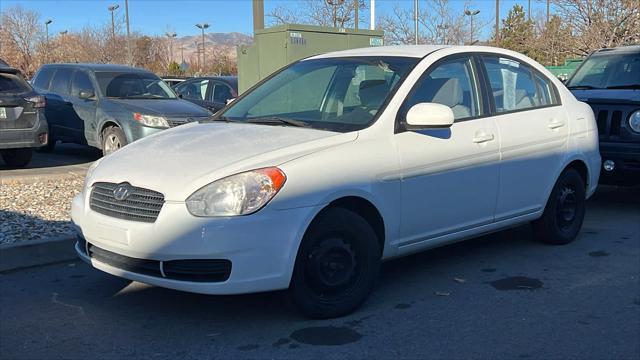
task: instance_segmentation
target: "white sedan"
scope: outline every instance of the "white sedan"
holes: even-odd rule
[[[302,60],[282,69],[242,96],[210,120],[181,126],[137,141],[95,163],[88,172],[83,190],[73,201],[72,216],[80,237],[75,249],[80,257],[96,268],[116,276],[168,288],[207,294],[234,294],[287,289],[293,301],[307,317],[324,318],[346,315],[364,302],[373,288],[382,261],[529,222],[540,241],[562,245],[575,239],[584,220],[585,200],[595,192],[600,170],[597,129],[591,107],[579,101],[541,65],[518,53],[491,47],[396,46],[358,49],[331,53]]]

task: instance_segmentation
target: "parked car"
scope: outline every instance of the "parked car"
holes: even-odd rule
[[[576,71],[566,84],[576,97],[582,101],[587,102],[593,109],[598,127],[600,142],[600,150],[603,160],[602,173],[600,179],[602,183],[622,185],[635,185],[640,184],[640,45],[598,50],[591,54]]]
[[[237,77],[233,76],[221,76],[217,77],[207,77],[193,78],[180,83],[174,87],[175,90],[181,98],[185,99],[210,110],[210,111],[215,112],[223,108],[230,99],[235,99],[238,95],[238,86]]]
[[[166,83],[172,88],[188,79],[189,78],[173,77],[163,77],[162,80]]]
[[[31,86],[17,69],[11,67],[0,59],[0,154],[7,165],[11,167],[24,167],[31,161],[33,149],[47,144],[47,124],[43,110],[46,104],[45,98],[35,92]]]
[[[189,124],[140,141],[96,163],[89,169],[83,191],[73,200],[72,217],[81,239],[75,246],[80,257],[98,269],[125,278],[164,287],[205,294],[237,294],[289,288],[291,299],[307,316],[318,318],[342,316],[359,307],[372,290],[382,261],[532,221],[537,239],[554,245],[572,242],[582,226],[586,199],[594,193],[598,182],[600,162],[596,123],[590,106],[576,100],[566,87],[540,64],[516,52],[490,47],[396,46],[357,49],[325,54],[298,61],[266,79],[209,120]]]
[[[49,144],[45,150],[52,150],[57,141],[85,144],[101,149],[106,155],[138,139],[171,127],[211,116],[210,112],[187,101],[179,99],[170,87],[154,74],[148,71],[121,65],[95,64],[48,64],[41,67],[34,78],[34,87],[47,97],[46,115],[49,122]]]

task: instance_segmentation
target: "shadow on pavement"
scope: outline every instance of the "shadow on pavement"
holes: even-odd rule
[[[72,165],[86,165],[88,168],[88,164],[100,158],[102,154],[100,150],[89,146],[74,144],[58,144],[52,152],[48,153],[42,153],[34,151],[33,157],[30,163],[25,169],[39,169]],[[21,170],[8,167],[0,157],[0,171],[9,170]]]

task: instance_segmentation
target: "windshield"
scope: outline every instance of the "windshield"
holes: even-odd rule
[[[581,66],[576,72],[567,84],[568,88],[602,89],[611,88],[640,88],[640,52],[631,53],[611,52],[601,52],[591,55]]]
[[[245,96],[234,102],[219,118],[220,120],[250,122],[276,125],[301,126],[340,132],[359,130],[371,124],[385,101],[420,59],[396,57],[355,57],[353,58],[330,58],[300,61],[280,72]]]
[[[105,97],[123,99],[176,99],[177,97],[170,87],[159,78],[152,74],[141,73],[103,72],[97,72],[96,77],[100,87],[101,92]]]

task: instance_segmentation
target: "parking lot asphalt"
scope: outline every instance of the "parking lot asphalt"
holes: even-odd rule
[[[542,245],[532,240],[529,226],[523,226],[390,262],[385,264],[376,290],[362,308],[348,317],[323,321],[306,320],[285,304],[283,292],[237,296],[209,296],[185,293],[130,282],[99,272],[78,261],[0,274],[0,358],[136,358],[159,359],[246,358],[367,358],[494,359],[640,359],[640,189],[604,188],[588,204],[587,217],[578,239],[567,246]]]
[[[33,157],[28,166],[22,169],[9,168],[0,157],[0,180],[23,181],[29,181],[48,180],[69,174],[74,175],[84,175],[92,162],[98,159],[102,156],[101,151],[92,147],[74,144],[58,144],[53,152],[47,153],[34,152]]]

